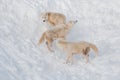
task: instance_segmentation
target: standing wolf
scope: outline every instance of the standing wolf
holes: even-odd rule
[[[47,43],[48,50],[53,51],[50,47],[52,46],[52,43],[54,39],[61,38],[65,39],[65,38],[69,31],[77,21],[78,20],[74,21],[70,21],[66,24],[64,25],[60,24],[62,25],[58,25],[60,26],[46,31],[43,33],[41,38],[40,39],[38,44],[40,44],[44,41],[46,40],[46,45]]]
[[[98,49],[94,44],[83,41],[78,42],[74,43],[76,42],[70,42],[63,40],[58,40],[58,44],[57,42],[58,47],[62,48],[67,54],[67,58],[66,63],[70,62],[68,61],[73,62],[73,55],[76,54],[80,54],[81,53],[85,58],[87,63],[89,60],[88,58],[89,56],[90,49],[93,49],[95,52],[97,56],[98,54]]]

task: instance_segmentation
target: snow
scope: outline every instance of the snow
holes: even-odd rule
[[[111,80],[115,79],[116,80],[120,80],[120,35],[120,1],[118,0],[62,0],[0,0],[0,80]],[[83,59],[80,55],[75,55],[74,58],[74,64],[70,65],[68,64],[64,64],[64,63],[66,59],[66,53],[65,53],[57,48],[58,47],[54,47],[55,51],[54,53],[48,51],[44,43],[40,46],[37,45],[39,39],[41,35],[46,29],[46,25],[41,21],[40,17],[40,13],[45,12],[47,11],[59,12],[65,14],[67,18],[67,21],[72,20],[78,20],[78,22],[71,30],[67,37],[68,42],[69,41],[75,41],[75,42],[84,40],[92,43],[96,44],[99,50],[99,56],[94,58],[94,54],[91,50],[90,55],[90,62],[86,64]],[[54,46],[55,46],[55,42],[54,41]]]

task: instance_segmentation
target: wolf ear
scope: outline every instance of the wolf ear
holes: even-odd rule
[[[43,12],[41,13],[40,14],[41,17],[45,15],[45,13]]]
[[[47,13],[48,17],[51,13],[49,12]]]
[[[47,17],[47,20],[50,15],[49,11],[47,14],[46,12],[46,19]]]

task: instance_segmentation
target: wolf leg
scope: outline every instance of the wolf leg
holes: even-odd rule
[[[72,53],[68,53],[67,60],[66,59],[66,64],[70,62],[72,65],[73,61],[73,54]]]
[[[86,60],[86,63],[89,62],[89,55],[90,49],[91,48],[87,47],[84,52],[84,56]]]
[[[47,47],[49,51],[53,52],[55,52],[51,49],[53,40],[52,39],[48,39],[46,43]]]
[[[70,56],[68,53],[67,57],[66,64],[69,62]]]

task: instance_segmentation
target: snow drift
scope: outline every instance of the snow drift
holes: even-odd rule
[[[120,80],[120,75],[119,77],[120,71],[120,36],[120,1],[118,0],[82,0],[58,0],[60,1],[54,0],[0,0],[0,76],[1,80],[62,80],[98,80]],[[74,56],[75,58],[74,63],[73,65],[69,65],[63,64],[64,60],[65,62],[66,54],[55,47],[55,53],[53,53],[49,52],[44,44],[40,46],[37,45],[38,40],[43,32],[45,31],[46,27],[46,25],[41,21],[40,17],[40,13],[45,11],[49,11],[58,12],[65,14],[67,18],[67,21],[72,20],[78,20],[78,22],[72,29],[67,37],[67,40],[72,41],[83,41],[81,40],[87,41],[93,43],[97,45],[99,49],[99,56],[95,58],[94,59],[94,55],[92,51],[89,53],[91,54],[90,59],[90,63],[86,64],[84,62],[83,58],[78,55]]]

